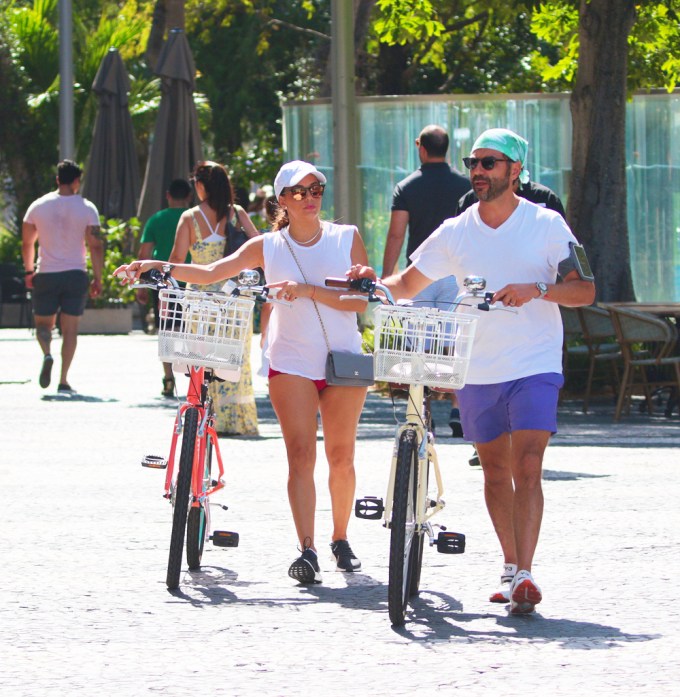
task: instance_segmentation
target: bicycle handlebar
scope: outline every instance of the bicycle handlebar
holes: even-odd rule
[[[170,287],[174,289],[178,289],[179,285],[175,279],[169,273],[165,273],[156,269],[151,269],[141,274],[140,275],[137,282],[131,286],[134,288],[150,288],[154,290],[161,290]]]
[[[330,277],[325,280],[325,286],[351,290],[368,297],[369,302],[377,301],[393,305],[396,304],[389,288],[378,282],[368,278],[353,279]],[[485,285],[485,280],[476,276],[468,276],[464,283],[464,290],[453,300],[454,312],[461,304],[474,307],[474,303],[462,303],[467,298],[473,298],[482,301],[476,304],[476,308],[481,311],[502,310],[517,314],[517,310],[504,307],[497,307],[492,303],[494,292],[484,291]],[[341,296],[350,298],[354,296]],[[383,294],[378,296],[377,292]]]

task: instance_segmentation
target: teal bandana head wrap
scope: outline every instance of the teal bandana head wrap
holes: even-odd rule
[[[485,131],[480,135],[472,146],[471,153],[474,153],[478,149],[491,149],[496,150],[502,153],[512,160],[520,162],[522,166],[519,177],[521,183],[526,184],[529,180],[529,171],[524,167],[528,151],[528,143],[525,139],[508,129],[498,128],[493,128]]]

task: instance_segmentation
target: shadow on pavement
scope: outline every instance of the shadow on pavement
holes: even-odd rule
[[[443,641],[459,638],[468,642],[511,641],[516,640],[536,642],[556,642],[569,649],[617,648],[624,643],[650,641],[661,638],[661,634],[637,634],[622,632],[619,628],[601,624],[543,617],[539,612],[522,616],[510,616],[505,608],[500,609],[501,614],[487,613],[465,613],[459,601],[445,594],[427,591],[414,598],[404,627],[392,627],[394,633],[416,642]],[[463,626],[475,622],[489,623],[493,621],[498,629],[472,629]]]

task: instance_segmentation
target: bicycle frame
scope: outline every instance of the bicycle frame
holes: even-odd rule
[[[166,476],[164,498],[172,499],[174,492],[173,479],[175,467],[175,456],[178,442],[183,429],[183,418],[186,411],[191,408],[199,409],[199,428],[193,457],[192,478],[192,496],[191,507],[198,507],[203,503],[213,494],[226,486],[223,479],[224,468],[217,435],[210,412],[210,398],[207,394],[207,382],[205,374],[206,368],[191,366],[189,375],[190,381],[185,402],[179,406],[174,425]],[[215,485],[211,484],[205,492],[203,491],[202,468],[196,465],[204,461],[208,442],[212,445],[218,464],[218,475]]]
[[[442,497],[444,492],[443,481],[434,444],[423,418],[423,406],[425,398],[425,389],[422,384],[410,385],[408,394],[405,421],[396,428],[395,440],[386,496],[383,523],[384,527],[389,528],[391,523],[398,449],[402,433],[409,428],[416,431],[418,439],[418,469],[416,507],[416,532],[424,531],[428,533],[430,545],[433,544],[434,534],[430,520],[434,515],[444,508],[445,503]],[[436,498],[433,505],[427,505],[428,487],[428,463],[432,463],[436,486]]]

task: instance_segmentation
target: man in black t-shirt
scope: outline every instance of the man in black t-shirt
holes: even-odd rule
[[[549,188],[541,184],[530,181],[521,185],[518,179],[513,182],[514,191],[517,195],[531,202],[555,211],[559,213],[562,217],[566,219],[565,210],[559,197]],[[460,214],[478,201],[476,194],[471,190],[460,198],[454,217]]]
[[[413,251],[446,219],[455,216],[459,199],[472,188],[469,179],[453,168],[446,161],[449,139],[446,129],[436,125],[429,125],[424,128],[415,142],[421,163],[420,168],[398,183],[394,189],[389,226],[383,260],[383,276],[391,275],[398,260],[408,228],[408,235],[406,255],[408,259]]]
[[[421,164],[420,168],[398,183],[394,189],[389,226],[383,260],[382,276],[387,276],[393,273],[401,252],[408,227],[408,235],[406,251],[407,263],[410,256],[445,220],[455,215],[459,199],[472,188],[469,179],[451,167],[446,161],[449,139],[446,129],[436,125],[427,125],[421,132],[415,142]],[[445,310],[450,309],[458,291],[454,275],[434,282],[412,300],[420,306],[430,306]],[[449,422],[454,436],[462,437],[458,411],[452,397],[452,410]]]

